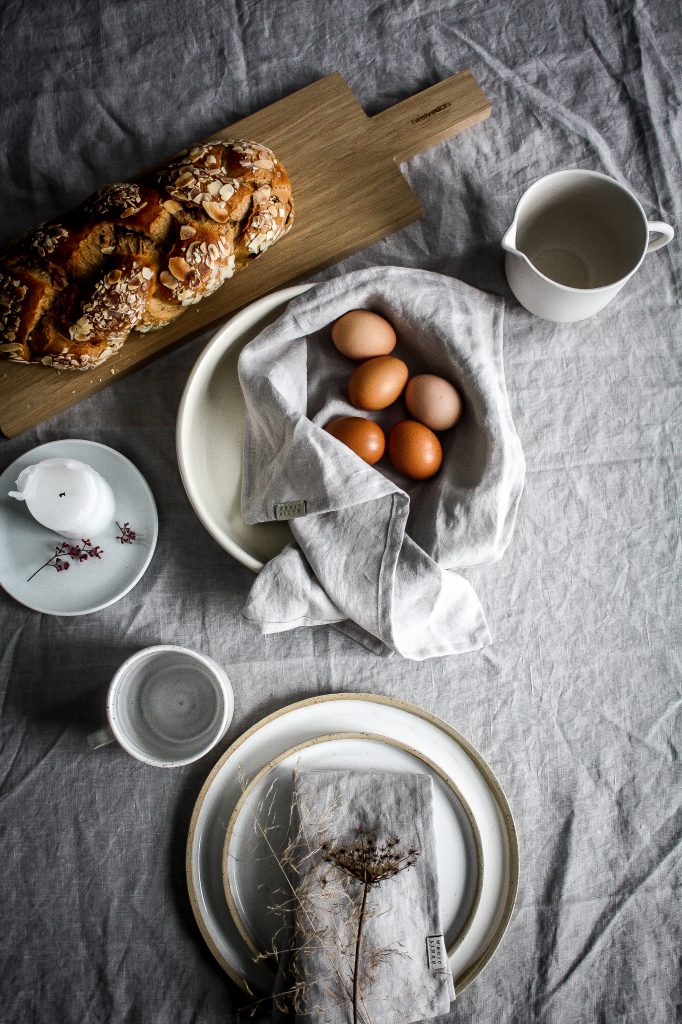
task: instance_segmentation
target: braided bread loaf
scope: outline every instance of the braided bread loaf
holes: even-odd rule
[[[0,253],[0,351],[15,362],[36,362],[59,368],[85,370],[98,366],[122,347],[132,330],[148,331],[170,324],[190,305],[213,293],[222,283],[290,230],[294,211],[290,179],[272,151],[254,142],[233,140],[204,143],[182,153],[163,169],[133,183],[106,185],[77,208],[56,221],[43,224],[4,246]]]

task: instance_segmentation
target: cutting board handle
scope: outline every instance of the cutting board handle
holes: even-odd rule
[[[408,98],[369,119],[372,142],[372,146],[379,146],[399,164],[441,141],[450,138],[462,130],[490,116],[492,106],[470,71],[464,71],[440,82],[431,87]]]

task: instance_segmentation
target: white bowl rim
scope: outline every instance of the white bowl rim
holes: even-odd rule
[[[239,545],[220,524],[208,512],[192,484],[192,477],[185,442],[189,418],[187,414],[193,395],[195,385],[208,359],[212,357],[216,349],[223,348],[225,336],[234,333],[238,335],[242,326],[241,321],[245,321],[244,329],[256,318],[266,314],[276,307],[309,290],[315,286],[315,282],[291,286],[269,293],[246,306],[220,327],[202,350],[191,371],[182,393],[176,423],[176,453],[180,474],[186,494],[199,520],[218,544],[241,563],[257,574],[264,564]]]

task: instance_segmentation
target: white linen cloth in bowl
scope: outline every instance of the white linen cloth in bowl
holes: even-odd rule
[[[243,349],[238,366],[246,406],[241,513],[248,524],[275,520],[277,505],[305,502],[305,514],[290,523],[295,542],[265,565],[256,579],[243,610],[243,617],[265,633],[332,622],[377,653],[393,651],[414,660],[480,649],[491,641],[483,611],[470,583],[453,571],[498,561],[510,541],[525,474],[523,452],[512,421],[502,370],[503,301],[440,274],[406,268],[376,267],[339,277],[316,287],[291,302],[282,316]],[[332,419],[344,415],[367,415],[386,427],[408,415],[401,401],[380,414],[360,412],[349,403],[344,388],[356,364],[339,353],[331,342],[330,325],[347,310],[366,308],[387,317],[399,335],[394,354],[407,362],[411,374],[432,372],[453,382],[463,396],[464,412],[458,425],[439,435],[444,451],[443,466],[433,478],[422,482],[409,481],[392,470],[387,457],[372,468],[322,428]]]
[[[276,993],[299,993],[294,1001],[295,1021],[305,1024],[351,1024],[359,911],[362,903],[363,883],[338,866],[335,855],[368,850],[367,860],[361,858],[359,875],[387,875],[379,884],[368,886],[357,967],[359,1021],[386,1024],[409,1024],[445,1014],[456,996],[442,932],[434,829],[432,779],[420,773],[349,770],[303,770],[294,772],[291,845],[292,913],[297,920],[291,947],[280,958]],[[436,962],[429,955],[429,938],[440,954]]]

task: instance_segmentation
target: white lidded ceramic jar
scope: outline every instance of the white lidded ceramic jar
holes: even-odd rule
[[[568,169],[546,175],[529,187],[519,202],[511,225],[501,242],[505,253],[505,271],[512,291],[520,303],[534,315],[556,322],[576,322],[592,316],[608,304],[638,269],[646,254],[667,245],[675,235],[673,229],[662,221],[648,221],[640,203],[626,187],[603,173],[580,169]],[[650,240],[651,233],[659,236]]]
[[[115,499],[111,488],[99,473],[81,461],[69,458],[48,458],[25,468],[19,475],[16,481],[17,491],[9,491],[9,496],[25,502],[30,513],[38,523],[62,537],[69,539],[82,539],[100,535],[115,518]]]

